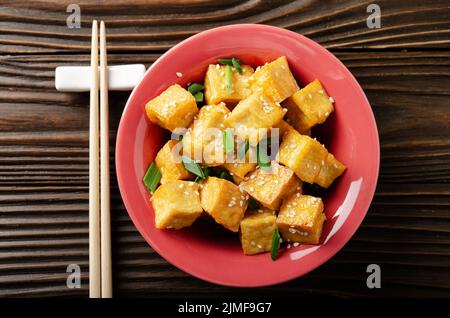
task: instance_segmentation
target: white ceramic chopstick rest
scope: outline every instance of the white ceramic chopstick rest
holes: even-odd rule
[[[90,90],[91,74],[90,66],[61,66],[56,68],[55,73],[55,87],[58,91],[65,92],[82,92]],[[136,86],[143,76],[145,72],[145,66],[142,64],[131,64],[127,65],[108,66],[108,86],[109,90],[122,91],[132,90]]]

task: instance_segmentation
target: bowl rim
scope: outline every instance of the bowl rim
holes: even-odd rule
[[[324,47],[303,35],[280,27],[258,24],[245,23],[243,24],[234,24],[217,27],[202,31],[187,38],[172,47],[159,57],[147,70],[141,79],[132,91],[128,98],[119,122],[117,133],[115,152],[115,159],[116,173],[120,194],[125,207],[134,225],[145,240],[159,255],[172,265],[186,273],[200,279],[208,282],[225,286],[245,288],[252,287],[263,287],[283,283],[305,275],[321,266],[337,254],[348,242],[359,228],[362,222],[367,214],[373,200],[376,190],[378,182],[380,165],[380,145],[378,129],[374,114],[371,106],[362,88],[354,76],[342,62],[333,54]],[[134,96],[141,88],[143,81],[155,67],[171,57],[174,52],[181,49],[192,41],[221,32],[235,32],[244,28],[250,28],[256,31],[269,31],[281,33],[293,38],[301,39],[316,49],[323,52],[336,63],[342,65],[342,70],[349,79],[354,83],[356,88],[364,99],[371,122],[376,143],[373,145],[376,167],[374,167],[373,181],[366,190],[368,201],[360,213],[360,219],[355,222],[353,228],[347,232],[345,239],[341,240],[336,248],[325,257],[318,262],[316,262],[314,267],[295,276],[263,282],[240,284],[232,283],[216,278],[206,277],[184,266],[179,264],[149,237],[145,235],[142,227],[133,214],[129,212],[128,195],[121,185],[124,182],[120,172],[123,169],[121,159],[121,149],[119,146],[123,141],[124,137],[123,118],[126,116],[128,109],[132,107],[132,101]]]

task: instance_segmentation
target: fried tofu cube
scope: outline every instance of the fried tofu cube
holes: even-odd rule
[[[279,148],[278,158],[279,162],[293,170],[300,179],[305,182],[312,183],[314,182],[321,169],[328,154],[328,152],[323,145],[322,145],[316,140],[308,136],[302,135],[295,131],[290,131],[284,135],[284,138]]]
[[[272,236],[274,231],[277,227],[276,222],[277,218],[273,211],[266,209],[260,209],[261,212],[253,211],[249,211],[240,224],[240,241],[245,255],[253,255],[270,251],[272,244]]]
[[[323,212],[324,206],[321,199],[307,195],[303,195],[296,193],[294,193],[285,199],[282,205],[276,221],[279,230],[284,240],[292,242],[296,242],[314,244],[318,244],[321,236],[323,224],[326,219],[325,215]]]
[[[197,183],[189,181],[172,181],[161,185],[158,187],[151,198],[152,203],[155,216],[155,226],[159,229],[170,229],[168,228],[178,229],[189,226],[201,215],[203,211],[200,200],[200,187]]]
[[[332,184],[334,180],[338,177],[345,171],[346,167],[340,162],[329,152],[319,173],[314,182],[322,187],[327,188]]]
[[[191,125],[182,140],[183,146],[183,153],[191,158],[198,160],[208,166],[216,166],[225,162],[223,140],[223,131],[225,127],[224,121],[226,116],[230,113],[229,109],[222,103],[215,105],[206,105],[201,108],[197,118]]]
[[[226,65],[210,64],[205,77],[205,99],[208,104],[217,104],[221,102],[235,104],[249,96],[252,93],[249,79],[254,72],[253,67],[246,65],[242,65],[241,68],[243,73],[242,75],[232,66],[231,91],[229,92],[226,87]]]
[[[278,124],[273,127],[279,129],[279,136],[280,140],[282,140],[284,135],[288,132],[291,131],[295,131],[295,130],[290,124],[283,120],[281,120]]]
[[[198,111],[197,105],[195,99],[192,94],[178,84],[174,84],[168,88],[158,96],[146,103],[145,108],[148,117],[150,121],[168,130],[173,131],[177,128],[186,128],[190,125]]]
[[[234,128],[235,134],[242,140],[248,140],[251,146],[256,146],[266,135],[268,129],[273,127],[281,121],[284,115],[283,109],[268,96],[259,94],[253,94],[241,101],[237,105],[226,119],[225,124],[229,127]]]
[[[169,140],[160,150],[157,155],[155,159],[155,163],[158,169],[162,176],[160,181],[161,185],[170,181],[181,180],[187,180],[192,179],[193,175],[187,171],[181,161],[180,151],[181,149],[181,145],[178,141],[174,140]]]
[[[243,180],[248,173],[255,170],[257,165],[256,162],[256,154],[254,150],[250,148],[245,155],[240,158],[234,158],[234,162],[226,163],[222,166],[228,171],[238,185]]]
[[[240,223],[244,216],[245,211],[247,208],[247,198],[240,190],[238,186],[227,180],[214,177],[208,177],[206,181],[203,183],[203,187],[201,193],[201,203],[204,210],[213,217],[215,221],[231,231],[238,232]]]
[[[301,182],[292,170],[272,161],[270,170],[266,171],[262,169],[258,169],[251,173],[246,181],[244,181],[241,185],[246,192],[264,206],[273,210],[278,210],[281,204],[282,199],[287,195],[301,188]]]
[[[298,85],[289,68],[288,62],[285,56],[283,56],[263,66],[253,74],[252,87],[253,92],[258,92],[263,93],[271,97],[276,102],[281,102],[292,95],[299,90]]]
[[[334,110],[332,101],[321,84],[319,80],[315,80],[298,91],[286,100],[282,105],[288,109],[286,116],[290,123],[292,123],[301,134],[310,129],[314,126],[323,123]]]

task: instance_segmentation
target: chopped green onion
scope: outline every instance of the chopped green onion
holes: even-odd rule
[[[196,83],[192,83],[194,84],[189,85],[188,90],[192,95],[195,95],[196,93],[201,91],[204,90],[204,86],[202,84]]]
[[[223,65],[228,65],[233,66],[233,59],[237,62],[236,63],[240,64],[242,63],[240,59],[235,58],[222,58],[224,59],[219,59],[218,62],[219,63]]]
[[[202,92],[198,92],[194,94],[194,99],[195,97],[196,102],[203,102],[204,100],[204,94]]]
[[[227,64],[226,67],[226,86],[227,94],[231,94],[232,90],[232,71],[231,66]]]
[[[270,170],[271,165],[270,158],[265,152],[262,152],[258,147],[257,154],[257,162],[258,166],[263,170],[266,171]]]
[[[260,205],[259,204],[254,198],[250,198],[248,202],[248,206],[251,210],[255,210],[260,208]]]
[[[227,170],[222,170],[219,175],[219,178],[225,179],[229,181],[233,181],[233,178],[232,177]]]
[[[274,262],[277,258],[280,245],[280,235],[278,229],[279,228],[275,228],[272,235],[271,255],[271,257]]]
[[[241,161],[244,158],[249,149],[250,145],[248,140],[246,140],[244,144],[238,149],[238,157]]]
[[[208,176],[206,176],[204,171],[197,162],[190,158],[186,156],[182,156],[182,161],[185,168],[185,169],[194,174],[202,179],[204,179]]]
[[[155,164],[152,162],[148,168],[148,169],[143,178],[143,181],[148,190],[153,194],[157,187],[161,178],[161,174]]]
[[[234,149],[234,142],[232,130],[228,128],[223,133],[223,141],[225,152],[228,153],[232,152]]]
[[[240,75],[243,75],[243,73],[242,69],[240,65],[240,60],[233,58],[232,59],[232,63],[233,67],[237,70]]]

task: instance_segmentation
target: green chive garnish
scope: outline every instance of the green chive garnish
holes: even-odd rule
[[[223,65],[228,65],[233,66],[233,59],[237,62],[236,63],[240,64],[242,63],[240,59],[235,58],[222,58],[224,59],[219,59],[218,62],[219,63]]]
[[[226,154],[227,153],[232,152],[234,149],[234,142],[232,130],[228,128],[223,133],[223,142]]]
[[[157,187],[161,178],[161,174],[155,164],[152,162],[148,168],[148,169],[143,178],[143,181],[148,190],[153,194]]]
[[[272,260],[275,261],[277,258],[280,245],[280,235],[277,227],[276,229],[274,229],[272,236],[271,255]]]
[[[222,170],[219,175],[219,178],[225,179],[232,182],[233,180],[232,176],[231,176],[227,170]]]
[[[249,149],[250,145],[248,140],[246,140],[244,144],[242,144],[240,148],[238,150],[238,157],[241,161],[244,158]]]
[[[259,204],[254,198],[250,198],[248,202],[248,206],[251,210],[255,210],[260,208],[260,205]]]
[[[240,75],[243,75],[243,73],[242,69],[240,65],[240,60],[233,58],[232,59],[232,63],[233,67],[237,70]]]
[[[199,92],[203,90],[204,90],[204,86],[202,84],[196,83],[192,83],[194,84],[189,85],[188,90],[192,95],[194,95]]]
[[[230,94],[231,94],[232,90],[232,70],[230,65],[228,63],[226,66],[226,85],[227,93]]]
[[[195,97],[196,102],[203,102],[204,98],[204,94],[202,92],[198,92],[194,94],[194,99]]]
[[[257,154],[257,163],[262,170],[266,171],[270,170],[271,165],[270,160],[270,159],[265,152],[260,151],[259,147],[258,149]]]
[[[182,161],[185,168],[185,169],[194,174],[202,179],[204,179],[208,176],[206,176],[204,171],[197,162],[190,158],[186,156],[182,156]]]

